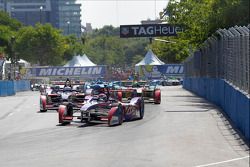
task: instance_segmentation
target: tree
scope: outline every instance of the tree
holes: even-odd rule
[[[17,30],[19,30],[21,28],[22,24],[16,20],[11,18],[8,14],[2,11],[0,11],[0,46],[2,51],[0,52],[4,52],[7,53],[7,58],[11,58],[11,52],[13,52],[13,45],[12,47],[13,40],[12,40],[16,35]]]
[[[65,52],[67,46],[66,45],[65,39],[62,35],[60,31],[54,28],[49,24],[41,25],[42,24],[38,24],[34,27],[25,27],[20,30],[17,35],[16,40],[15,48],[18,53],[19,57],[29,61],[34,64],[38,64],[42,66],[55,65],[61,65],[63,62],[63,58],[64,50]]]
[[[10,30],[15,31],[19,30],[22,26],[21,22],[17,21],[17,20],[10,17],[6,12],[0,11],[0,25],[2,25],[6,26],[10,28]]]
[[[228,28],[236,25],[240,26],[244,26],[249,24],[249,0],[232,0],[228,1],[224,0],[214,0],[211,6],[213,12],[212,13],[209,17],[209,20],[210,34],[214,33],[217,29],[222,28]]]
[[[178,1],[174,0],[170,0],[165,10],[160,13],[168,16],[164,17],[162,16],[168,23],[180,25],[184,28],[183,32],[178,33],[178,37],[174,37],[164,38],[162,39],[173,40],[177,43],[174,44],[154,43],[150,46],[155,53],[163,60],[170,63],[177,63],[182,61],[189,55],[190,49],[196,49],[200,47],[206,39],[214,33],[217,29],[222,28],[227,28],[231,27],[235,25],[245,25],[249,24],[249,0],[230,0],[232,1],[224,0],[184,0]]]
[[[122,39],[119,36],[119,28],[115,28],[111,26],[104,26],[103,28],[94,30],[91,34],[88,34],[83,37],[84,45],[84,51],[95,63],[100,64],[116,66],[122,67],[126,66],[130,66],[135,63],[134,57],[137,55],[140,55],[145,52],[145,49],[148,43],[148,40],[144,38]]]
[[[75,35],[70,35],[65,37],[66,46],[65,51],[63,55],[63,57],[64,61],[68,61],[72,59],[73,57],[73,56],[77,55],[81,55],[85,52],[83,50],[83,46],[82,44],[77,38]]]
[[[179,63],[183,61],[188,56],[189,52],[189,46],[188,42],[190,41],[182,40],[178,38],[173,39],[172,37],[167,37],[169,38],[163,38],[168,41],[172,40],[171,41],[171,43],[160,42],[158,41],[153,41],[152,45],[148,47],[152,49],[152,50],[160,59],[166,63]]]

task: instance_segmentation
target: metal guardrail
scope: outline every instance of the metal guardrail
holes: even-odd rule
[[[184,64],[185,68],[185,77],[200,77],[217,78],[224,79],[228,82],[234,85],[248,94],[250,94],[250,64],[249,41],[249,34],[250,24],[248,27],[244,26],[237,26],[227,29],[220,29],[204,42],[203,46],[198,50],[194,52],[192,56],[185,60]]]

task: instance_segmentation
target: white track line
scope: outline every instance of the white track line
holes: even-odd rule
[[[214,165],[226,163],[236,161],[244,159],[249,158],[249,156],[244,156],[246,157],[242,157],[229,160],[218,162],[207,164],[195,166],[196,167],[202,167],[213,166]]]

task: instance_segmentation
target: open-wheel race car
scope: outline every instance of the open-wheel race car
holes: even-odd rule
[[[59,106],[58,113],[59,119],[59,123],[63,125],[71,122],[74,121],[74,117],[80,118],[80,122],[90,123],[88,122],[107,123],[109,127],[110,126],[116,125],[120,125],[124,122],[122,121],[127,121],[137,119],[142,119],[144,116],[144,101],[142,97],[135,97],[131,99],[129,103],[123,103],[106,95],[107,94],[100,93],[102,94],[92,96],[88,96],[87,102],[82,106],[80,110],[73,110],[73,104],[71,103],[66,103]]]
[[[141,92],[137,92],[142,94],[141,95],[145,100],[146,101],[154,102],[154,104],[160,104],[161,102],[161,91],[157,84],[156,85],[153,81],[153,83],[146,84],[143,88],[142,86]]]
[[[121,84],[121,86],[113,90],[111,90],[111,95],[115,97],[121,101],[133,99],[131,98],[136,97],[144,97],[142,98],[146,101],[153,102],[156,104],[160,104],[161,102],[161,91],[157,84],[156,84],[153,82],[148,83],[145,81],[140,81],[136,82],[130,81],[121,81],[120,86]]]
[[[41,112],[45,112],[48,110],[57,110],[61,103],[62,104],[64,102],[70,102],[74,104],[74,109],[80,109],[80,107],[84,104],[85,100],[85,94],[81,91],[78,89],[77,85],[70,86],[56,85],[52,85],[52,86],[45,89],[47,90],[40,94],[40,110]]]

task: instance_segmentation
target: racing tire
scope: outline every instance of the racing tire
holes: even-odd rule
[[[65,125],[70,124],[70,121],[65,122],[67,121],[64,121],[64,119],[67,114],[66,112],[67,112],[66,108],[68,107],[64,105],[60,105],[58,109],[58,118],[59,122],[61,125]]]
[[[139,119],[143,119],[144,115],[144,109],[145,109],[143,97],[140,102],[139,111]]]
[[[58,109],[58,117],[59,123],[64,123],[64,115],[66,108],[66,106],[60,105]]]
[[[154,104],[160,104],[161,102],[161,91],[159,90],[155,90],[154,95]]]
[[[120,105],[117,106],[119,107],[112,108],[109,114],[108,119],[108,124],[109,128],[111,126],[117,125],[121,125],[123,122],[123,113],[122,106]],[[112,118],[113,116],[117,116],[118,118],[118,123],[114,124],[111,124]]]
[[[47,112],[46,105],[46,99],[40,99],[40,112]]]

